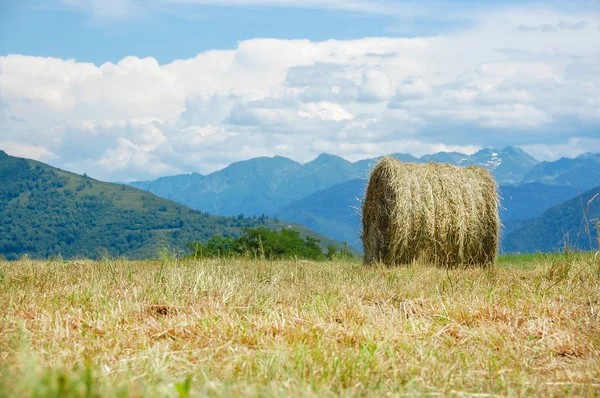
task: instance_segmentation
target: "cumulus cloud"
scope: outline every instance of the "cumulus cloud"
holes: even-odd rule
[[[54,58],[9,55],[0,57],[0,121],[2,125],[0,147],[25,156],[45,159],[59,166],[108,180],[150,179],[161,175],[192,171],[211,172],[234,161],[260,156],[282,155],[305,162],[326,151],[355,160],[392,152],[408,152],[418,155],[444,150],[471,152],[491,144],[518,144],[543,159],[559,156],[561,146],[572,146],[574,154],[594,148],[595,141],[587,141],[600,126],[600,60],[596,45],[600,37],[590,15],[568,17],[552,11],[514,9],[478,16],[477,23],[469,29],[442,36],[422,38],[373,38],[325,41],[260,39],[243,41],[234,49],[205,51],[193,57],[161,65],[153,58],[127,57],[118,62],[98,65]],[[526,26],[553,26],[558,32],[544,34],[514,29],[515,24]]]
[[[369,69],[363,72],[362,81],[358,91],[359,96],[357,100],[367,102],[381,102],[390,98],[392,94],[392,87],[393,87],[391,79],[383,72],[375,69]]]
[[[424,97],[430,94],[431,90],[431,86],[422,78],[417,76],[410,76],[400,81],[399,81],[396,87],[396,100],[403,101],[401,100]]]
[[[3,98],[0,91],[0,125],[1,125],[5,124],[8,119],[5,112],[6,104],[5,106]]]
[[[227,120],[230,124],[249,127],[256,126],[266,131],[286,134],[305,134],[309,135],[326,134],[337,131],[343,126],[344,122],[352,119],[353,115],[338,104],[324,101],[317,103],[304,103],[297,101],[292,101],[269,99],[265,99],[242,104],[236,105]]]
[[[54,58],[34,57],[17,55],[3,57],[1,66],[3,70],[2,85],[5,96],[9,99],[19,99],[26,98],[33,101],[38,101],[55,111],[70,111],[92,115],[112,115],[119,114],[127,118],[136,117],[157,116],[168,117],[178,114],[183,107],[182,95],[183,91],[178,77],[161,67],[155,59],[150,57],[141,59],[133,56],[127,57],[116,64],[108,62],[98,67],[92,64]]]

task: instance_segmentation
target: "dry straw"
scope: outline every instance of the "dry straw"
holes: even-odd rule
[[[362,237],[366,264],[383,263],[387,265],[408,264],[418,260],[448,267],[479,265],[485,266],[494,264],[497,252],[500,223],[498,213],[498,200],[497,185],[488,171],[477,166],[461,167],[438,163],[420,164],[404,163],[391,157],[385,157],[373,169],[364,199],[362,220],[363,226]]]

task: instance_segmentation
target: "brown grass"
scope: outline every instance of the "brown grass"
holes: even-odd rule
[[[569,395],[594,396],[600,391],[600,289],[598,267],[590,254],[582,257],[537,259],[520,266],[511,260],[494,268],[443,269],[424,265],[403,268],[362,267],[359,263],[338,262],[320,263],[301,261],[261,262],[238,260],[140,262],[118,261],[35,262],[0,262],[0,396],[258,396],[412,396],[435,395],[464,396],[520,395],[559,396]]]
[[[373,168],[363,204],[363,229],[362,236],[365,254],[365,263],[371,264],[380,262],[387,265],[406,264],[418,261],[450,267],[469,265],[490,265],[496,261],[500,223],[498,213],[498,202],[497,185],[489,172],[479,167],[471,166],[465,168],[438,163],[420,164],[403,163],[391,157],[385,157]]]

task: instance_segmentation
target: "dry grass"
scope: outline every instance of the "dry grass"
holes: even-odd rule
[[[243,260],[129,262],[124,260],[56,262],[0,262],[0,396],[299,396],[412,396],[417,395],[488,396],[494,395],[597,396],[600,386],[600,267],[591,254],[577,257],[558,256],[540,259],[505,258],[496,268],[451,270],[422,265],[405,268],[366,267],[348,262],[315,263],[302,261],[254,262]]]
[[[495,262],[497,252],[500,223],[499,219],[497,186],[489,171],[476,166],[462,167],[436,163],[421,164],[405,163],[391,157],[385,157],[373,168],[363,204],[363,242],[366,263],[382,262],[388,265],[409,264],[415,261],[426,262],[448,267],[471,265],[489,265]]]

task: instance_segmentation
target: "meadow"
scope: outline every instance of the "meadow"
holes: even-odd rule
[[[180,260],[167,255],[152,261],[130,261],[125,259],[36,261],[25,259],[15,262],[0,261],[0,396],[130,397],[247,396],[600,396],[600,258],[589,253],[552,255],[505,256],[493,268],[443,269],[423,264],[392,268],[363,266],[358,260],[314,262],[300,260],[268,261],[242,259]]]

